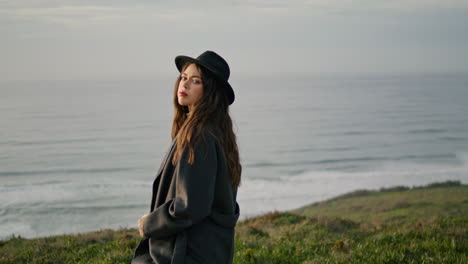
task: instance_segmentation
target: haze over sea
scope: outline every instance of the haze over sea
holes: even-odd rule
[[[231,109],[238,138],[243,168],[242,182],[238,196],[242,219],[269,211],[291,209],[357,189],[373,189],[398,185],[421,185],[436,181],[455,180],[468,184],[468,74],[396,74],[281,76],[232,76],[231,84],[236,92],[236,100]],[[30,81],[0,82],[0,238],[5,239],[13,234],[28,237],[84,232],[106,228],[135,227],[138,218],[149,210],[152,182],[170,143],[173,77],[156,80]]]

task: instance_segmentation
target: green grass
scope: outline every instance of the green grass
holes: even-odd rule
[[[272,212],[239,222],[236,227],[235,254],[234,263],[380,263],[468,263],[468,244],[467,240],[468,218],[468,185],[462,185],[458,182],[445,182],[422,187],[409,188],[400,186],[376,191],[361,190],[287,212]],[[15,237],[5,241],[0,241],[0,263],[100,263],[129,263],[134,249],[139,239],[135,229],[123,229],[121,230],[105,230],[85,234],[57,236],[33,239],[26,239]]]
[[[397,187],[375,191],[370,191],[360,190],[350,193],[325,201],[306,206],[292,211],[293,212],[309,216],[345,217],[354,221],[380,223],[389,223],[393,221],[409,221],[417,219],[427,219],[433,217],[442,217],[447,216],[460,217],[467,216],[468,200],[468,185],[461,185],[455,181],[454,185],[441,187],[437,185],[433,184],[428,187],[424,188],[419,187],[403,189],[403,187]]]

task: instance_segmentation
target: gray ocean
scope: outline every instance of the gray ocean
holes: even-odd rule
[[[415,186],[437,181],[456,180],[468,184],[468,74],[434,74],[313,75],[231,76],[231,83],[236,92],[236,100],[231,109],[239,144],[243,169],[242,182],[238,196],[242,219],[270,211],[291,209],[357,189],[374,189],[398,185]],[[107,228],[135,227],[139,217],[149,211],[152,182],[169,145],[172,114],[172,92],[175,76],[143,80],[43,81],[0,82],[0,239],[5,239],[14,234],[29,238],[59,234],[79,233]]]

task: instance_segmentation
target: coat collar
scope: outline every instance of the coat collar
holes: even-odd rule
[[[175,149],[176,143],[176,141],[177,137],[175,137],[172,142],[168,152],[166,154],[156,175],[156,180],[161,174],[162,170],[166,165],[170,158],[171,159],[172,159],[173,153]]]

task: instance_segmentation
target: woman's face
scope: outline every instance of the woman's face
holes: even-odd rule
[[[190,112],[190,108],[202,97],[203,91],[203,86],[201,73],[198,69],[195,64],[191,63],[186,69],[181,72],[181,78],[178,87],[177,96],[179,104],[183,106],[188,106]]]

